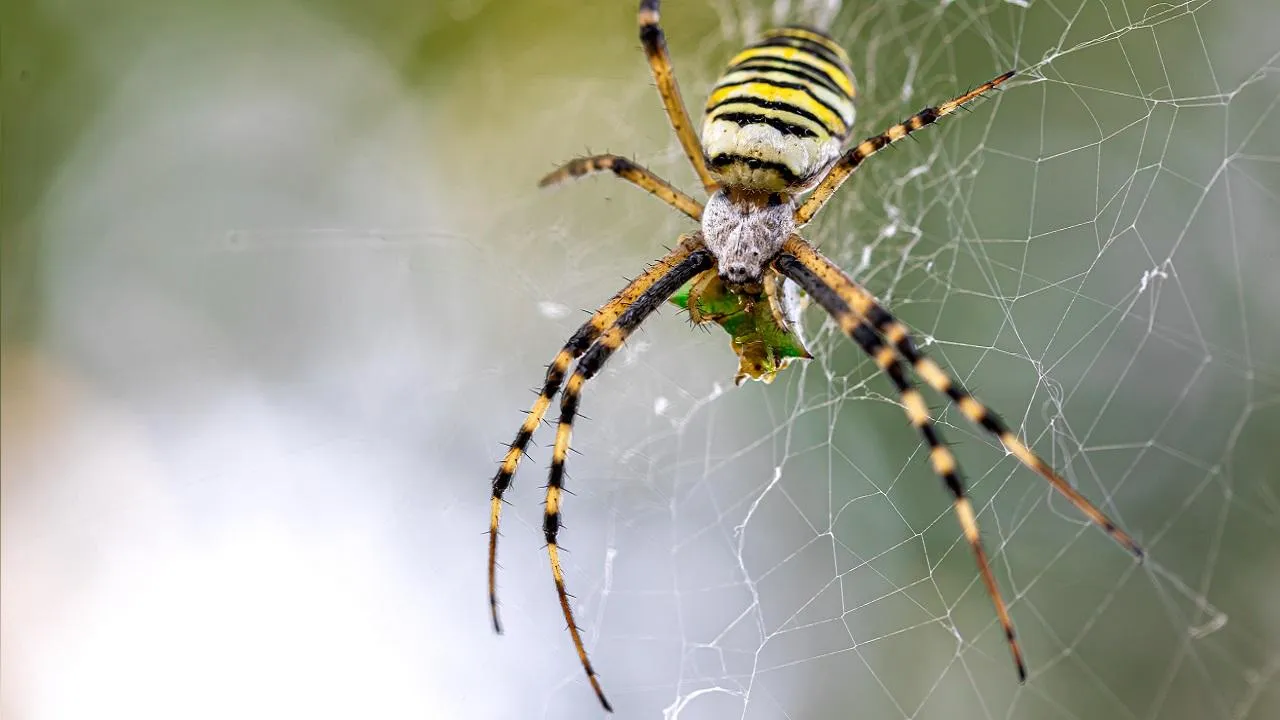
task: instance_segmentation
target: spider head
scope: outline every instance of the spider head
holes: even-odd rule
[[[721,278],[732,286],[758,284],[763,276],[764,267],[778,254],[785,239],[795,230],[793,196],[784,193],[748,190],[730,187],[717,191],[708,200],[702,216],[702,230],[704,242],[715,256]]]

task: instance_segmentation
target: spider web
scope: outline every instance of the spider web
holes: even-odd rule
[[[724,57],[778,18],[824,20],[851,53],[859,86],[858,132],[865,135],[1014,66],[1020,78],[997,98],[870,161],[808,234],[916,330],[927,349],[1010,421],[1035,448],[1144,543],[1152,559],[1140,568],[989,438],[933,399],[945,433],[958,453],[1032,672],[1028,685],[1018,686],[999,627],[942,489],[884,379],[816,309],[809,312],[815,360],[770,387],[731,388],[732,359],[719,332],[690,334],[671,320],[654,322],[588,393],[569,468],[578,494],[567,507],[570,581],[593,658],[622,717],[958,717],[1261,718],[1275,712],[1280,653],[1270,579],[1278,550],[1276,484],[1263,438],[1275,434],[1280,381],[1277,297],[1263,278],[1278,265],[1270,227],[1277,219],[1277,45],[1275,12],[1210,2],[1148,5],[1068,1],[1029,3],[774,4],[714,3],[713,34],[681,31],[697,21],[671,8],[665,20],[687,99],[695,106]],[[608,294],[598,276],[632,272],[645,253],[616,262],[616,237],[671,238],[685,226],[657,219],[654,204],[602,179],[546,200],[556,246],[551,286],[528,269],[526,280],[545,311],[581,305],[582,287]],[[569,73],[571,79],[538,89],[597,151],[625,152],[690,186],[681,156],[647,97],[599,109],[600,98],[629,92],[614,74]],[[547,716],[592,712],[572,657],[547,638],[564,674],[543,706]],[[514,512],[531,529],[538,526],[527,480]],[[530,240],[530,256],[548,253],[545,233]]]
[[[532,180],[574,153],[628,154],[688,190],[696,186],[662,113],[634,36],[634,3],[384,3],[307,5],[276,2],[154,13],[144,1],[103,16],[40,2],[5,44],[5,92],[22,95],[6,149],[2,714],[15,717],[600,717],[561,623],[540,538],[544,448],[522,464],[504,519],[499,591],[507,635],[491,635],[482,591],[488,462],[516,428],[525,390],[582,318],[690,224],[612,177],[538,193]],[[736,361],[721,330],[691,331],[672,307],[647,324],[587,389],[571,455],[564,530],[567,582],[594,662],[620,718],[1271,718],[1280,713],[1280,495],[1275,438],[1280,436],[1280,250],[1280,16],[1273,2],[1122,3],[1068,0],[841,3],[666,2],[663,18],[687,104],[696,109],[728,57],[764,27],[793,19],[825,25],[850,52],[859,90],[856,134],[867,134],[1013,67],[1020,75],[993,98],[870,159],[805,234],[886,302],[936,357],[1149,551],[1140,567],[988,437],[932,396],[935,415],[958,456],[1032,675],[1019,687],[999,626],[943,490],[885,379],[815,308],[805,318],[813,360],[787,369],[773,385],[731,386]]]

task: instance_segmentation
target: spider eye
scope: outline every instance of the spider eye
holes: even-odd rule
[[[751,279],[750,267],[745,263],[735,262],[733,263],[722,263],[720,269],[720,274],[723,279],[731,283],[738,284],[744,283]]]

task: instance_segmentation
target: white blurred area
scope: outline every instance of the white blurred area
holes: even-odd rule
[[[6,313],[42,312],[40,344],[7,343],[3,358],[3,716],[8,720],[55,720],[79,718],[497,717],[502,699],[472,685],[483,648],[463,639],[486,636],[482,585],[483,477],[466,485],[478,514],[449,512],[457,491],[429,479],[483,475],[489,466],[456,467],[431,439],[448,430],[444,413],[429,413],[433,395],[461,384],[468,355],[446,349],[465,323],[440,307],[462,287],[455,272],[442,272],[440,178],[433,174],[430,110],[402,84],[381,53],[294,4],[274,3],[232,13],[189,5],[121,7],[111,19],[49,3],[40,8],[43,21],[76,47],[101,93],[42,200],[23,217],[23,230],[35,243],[37,277],[6,276]],[[410,458],[399,439],[416,435],[427,452]],[[70,114],[84,107],[71,86],[63,99]]]

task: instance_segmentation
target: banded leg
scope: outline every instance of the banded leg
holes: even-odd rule
[[[609,171],[648,192],[696,221],[700,221],[703,208],[702,204],[682,192],[646,168],[620,156],[606,154],[574,159],[542,178],[538,184],[540,188],[560,183],[566,180],[598,172]]]
[[[558,551],[557,536],[560,525],[560,508],[563,485],[565,459],[569,449],[573,423],[576,418],[582,386],[595,375],[612,354],[638,326],[687,281],[713,265],[713,257],[709,250],[702,249],[694,252],[649,286],[618,318],[615,324],[602,334],[581,358],[564,388],[561,398],[561,412],[555,440],[546,493],[544,532],[557,594],[574,645],[592,688],[605,709],[611,711],[588,657],[570,605]]]
[[[683,236],[676,248],[659,260],[596,311],[589,320],[580,327],[557,354],[549,366],[539,395],[508,449],[492,482],[491,517],[489,533],[488,586],[494,632],[502,633],[497,609],[496,586],[496,559],[498,532],[504,493],[509,488],[519,462],[547,410],[552,399],[560,389],[572,361],[582,355],[601,333],[615,322],[619,316],[659,279],[701,247],[701,241],[691,236]]]
[[[641,0],[638,12],[639,36],[667,115],[680,143],[694,170],[708,195],[714,193],[718,186],[707,170],[700,142],[680,93],[666,45],[664,33],[660,26],[660,0]]]
[[[972,504],[968,496],[955,458],[936,429],[923,396],[908,380],[894,350],[886,346],[872,326],[858,316],[834,290],[793,256],[781,255],[776,262],[776,268],[803,288],[833,317],[843,330],[871,358],[895,386],[909,421],[920,433],[928,446],[932,468],[953,496],[953,508],[967,541],[971,548],[1009,646],[1020,682],[1026,679],[1026,669],[1011,619],[984,549]]]
[[[1095,524],[1140,561],[1144,559],[1145,553],[1132,537],[1122,530],[1106,515],[1072,486],[1013,433],[1001,418],[979,401],[935,362],[921,353],[911,339],[908,330],[875,300],[870,293],[850,278],[837,266],[797,235],[793,235],[784,242],[782,252],[793,256],[839,296],[855,314],[868,321],[913,368],[922,380],[937,392],[945,394],[968,420],[994,436],[1025,466],[1037,473]]]
[[[847,151],[836,163],[816,187],[806,201],[796,211],[794,218],[798,227],[810,222],[842,184],[866,158],[874,154],[886,146],[919,130],[954,112],[962,106],[1002,84],[1014,75],[1014,71],[1009,71],[966,93],[934,107],[925,108],[901,123],[895,124],[879,135],[868,138]]]

